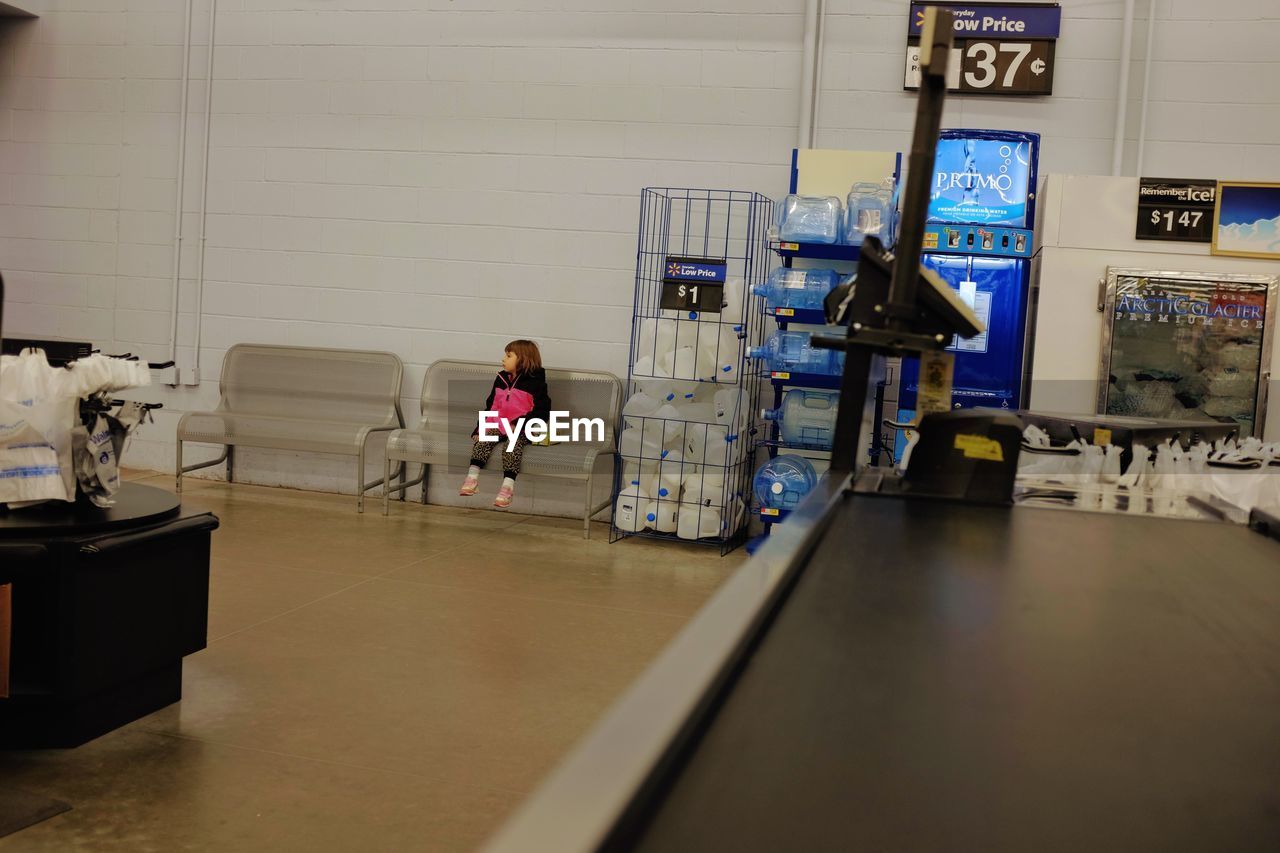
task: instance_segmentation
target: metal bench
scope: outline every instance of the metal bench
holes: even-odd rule
[[[388,438],[384,468],[383,513],[388,513],[391,493],[399,491],[402,499],[407,488],[422,482],[422,503],[426,503],[430,465],[465,466],[472,449],[471,433],[496,372],[493,364],[441,359],[430,365],[424,379],[421,400],[421,422],[417,428],[397,430]],[[608,500],[593,506],[592,501],[596,465],[601,457],[612,458],[615,448],[615,430],[621,407],[622,385],[618,377],[606,372],[547,368],[546,373],[553,410],[569,412],[575,418],[601,418],[605,425],[604,441],[526,447],[521,474],[584,481],[584,538],[589,538],[591,517],[610,504]],[[423,464],[423,472],[417,479],[395,485],[390,483],[390,471],[394,462]]]
[[[235,446],[245,446],[357,456],[357,510],[363,512],[364,494],[384,481],[364,482],[364,465],[368,441],[374,433],[390,432],[405,425],[399,402],[403,372],[401,360],[393,353],[267,345],[237,344],[226,353],[220,379],[220,401],[213,412],[187,412],[177,426],[177,490],[180,494],[184,473],[226,462],[227,482],[233,482]],[[183,467],[183,446],[186,441],[222,445],[226,448],[217,460]]]

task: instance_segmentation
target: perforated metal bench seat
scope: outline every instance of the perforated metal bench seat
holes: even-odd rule
[[[395,430],[387,440],[384,470],[384,513],[388,512],[391,494],[422,482],[422,501],[426,502],[429,470],[432,465],[466,466],[472,449],[471,433],[496,371],[492,364],[441,359],[430,366],[424,379],[421,403],[422,421],[417,428]],[[589,537],[591,516],[608,505],[608,501],[592,505],[593,486],[600,457],[611,458],[615,448],[615,426],[620,412],[622,388],[619,378],[606,372],[547,368],[547,378],[553,411],[568,411],[574,418],[600,418],[605,424],[604,440],[526,447],[521,474],[574,480],[585,482],[584,517],[584,538]],[[423,464],[421,477],[390,486],[391,463]]]
[[[226,462],[228,482],[234,480],[234,447],[245,446],[353,456],[357,457],[357,508],[362,512],[364,494],[384,481],[364,482],[364,463],[368,441],[374,434],[387,433],[404,426],[399,400],[404,369],[398,357],[391,353],[348,350],[240,344],[227,351],[221,374],[219,404],[213,412],[189,412],[180,419],[177,431],[177,488],[180,493],[183,473]],[[226,448],[217,460],[183,467],[183,444],[188,441],[220,445]]]

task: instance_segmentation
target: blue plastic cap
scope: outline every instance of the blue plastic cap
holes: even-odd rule
[[[659,488],[659,497],[666,497],[669,495],[669,491],[664,488]]]
[[[660,459],[665,459],[667,455],[668,455],[670,451],[665,449],[663,450],[662,450],[660,455]]]
[[[725,365],[720,369],[724,372],[728,372],[732,370],[734,366],[730,365]]]
[[[651,522],[656,521],[656,516],[653,512],[646,515],[646,520]]]
[[[689,314],[689,319],[694,320],[698,319],[698,313],[695,311],[690,311]]]
[[[669,401],[673,400],[675,397],[674,391],[668,394],[669,395],[665,398],[668,402]]]

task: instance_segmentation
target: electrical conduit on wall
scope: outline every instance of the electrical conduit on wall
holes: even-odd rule
[[[203,288],[205,272],[206,226],[207,222],[209,159],[211,133],[212,97],[214,78],[214,57],[216,46],[216,22],[217,0],[210,0],[209,40],[202,165],[202,178],[197,275],[194,299],[194,310],[195,314],[192,371],[187,384],[200,385],[200,358],[203,318]]]
[[[180,278],[183,225],[186,153],[186,136],[189,107],[190,58],[193,0],[186,0],[185,9],[184,35],[177,154],[177,168],[174,219],[173,271],[172,275],[169,361],[176,363],[179,327]],[[180,368],[174,366],[172,385],[180,384],[181,376]]]

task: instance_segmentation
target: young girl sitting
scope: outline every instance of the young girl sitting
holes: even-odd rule
[[[504,509],[512,503],[515,482],[521,467],[524,448],[528,442],[523,433],[524,417],[546,420],[550,417],[550,401],[539,349],[533,341],[520,339],[507,343],[501,369],[497,375],[485,404],[485,410],[496,412],[511,424],[518,437],[514,450],[502,452],[504,479],[493,504]],[[473,496],[478,488],[478,474],[488,461],[498,440],[505,443],[506,438],[481,441],[477,425],[469,471],[460,489],[461,496]]]

